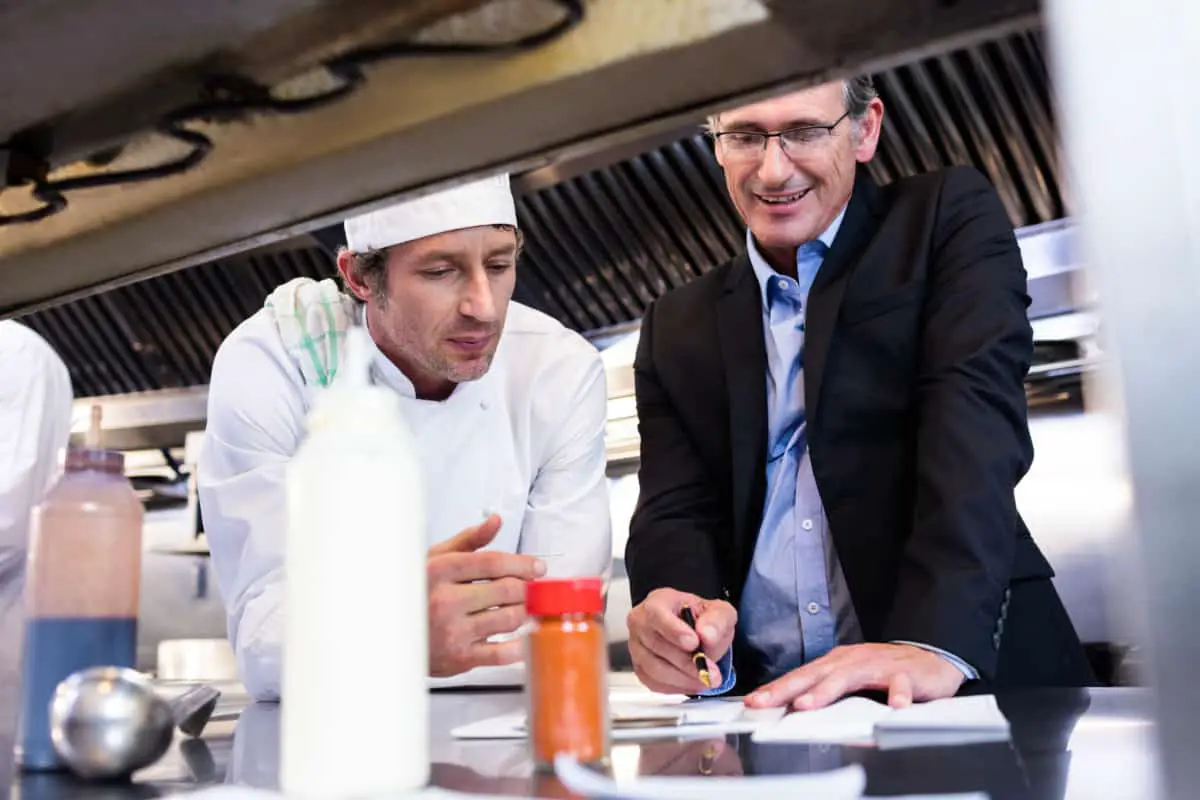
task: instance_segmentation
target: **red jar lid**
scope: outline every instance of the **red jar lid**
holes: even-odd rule
[[[579,613],[589,614],[602,613],[604,609],[604,601],[602,593],[602,582],[600,578],[572,578],[570,579],[548,579],[531,581],[526,586],[526,597],[525,601],[527,613],[534,616],[548,616]]]

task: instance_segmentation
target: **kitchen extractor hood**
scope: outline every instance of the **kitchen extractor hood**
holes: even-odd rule
[[[48,11],[39,4],[10,4],[0,11],[0,43],[7,65],[0,122],[0,171],[6,177],[0,207],[11,223],[0,226],[0,317],[43,307],[327,225],[356,210],[486,173],[552,168],[563,160],[663,135],[731,103],[851,72],[881,68],[1036,23],[1036,0],[890,0],[578,0],[415,0],[392,4],[369,0],[228,0],[203,4],[166,0],[152,4],[95,0]],[[116,171],[152,179],[96,188],[97,176]],[[466,44],[480,45],[467,53],[428,55],[428,50]],[[497,53],[488,48],[514,42],[524,45]]]
[[[728,199],[723,177],[697,119],[660,137],[585,151],[519,175],[513,183],[519,222],[527,238],[513,299],[553,316],[568,327],[592,337],[636,323],[653,299],[729,259],[744,246],[744,227]],[[1069,207],[1070,187],[1061,155],[1041,29],[1032,29],[999,37],[873,73],[886,109],[883,139],[868,169],[880,184],[952,164],[973,164],[992,181],[1022,239],[1029,261],[1060,260],[1070,253]],[[23,315],[20,319],[43,336],[65,359],[78,397],[121,395],[204,386],[219,344],[235,326],[258,309],[274,286],[300,275],[319,279],[334,275],[334,252],[344,241],[341,224],[334,225]],[[1045,317],[1071,308],[1069,274],[1034,275],[1032,316]]]

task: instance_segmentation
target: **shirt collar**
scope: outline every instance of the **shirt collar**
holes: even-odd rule
[[[751,231],[746,229],[747,252],[754,272],[759,285],[764,308],[769,308],[768,281],[779,274],[767,261],[758,248]],[[843,221],[848,203],[824,231],[814,240],[806,243],[797,250],[797,260],[805,256],[811,249],[813,245],[819,242],[826,250],[831,247]]]
[[[370,346],[372,357],[371,371],[373,380],[389,387],[403,396],[410,398],[415,398],[415,389],[411,381],[378,347],[370,333],[370,327],[365,310],[365,303],[356,305],[356,320],[363,325],[368,335],[367,339]]]

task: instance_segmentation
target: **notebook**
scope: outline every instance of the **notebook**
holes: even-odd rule
[[[882,749],[1004,741],[1010,737],[1009,725],[991,694],[943,699],[896,709],[866,698],[850,697],[818,710],[792,712],[774,725],[761,727],[754,732],[754,742],[808,742],[876,746]]]
[[[881,749],[909,747],[958,745],[1000,741],[1007,741],[1010,737],[1010,727],[992,694],[949,698],[911,706],[893,711],[876,724],[874,734],[876,745]]]

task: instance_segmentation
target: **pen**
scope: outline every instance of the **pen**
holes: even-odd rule
[[[701,641],[697,646],[690,656],[697,669],[699,678],[705,687],[712,688],[707,659],[703,651],[703,646]],[[694,631],[696,626],[695,619],[690,608],[686,605],[681,608],[681,617],[686,624]]]

